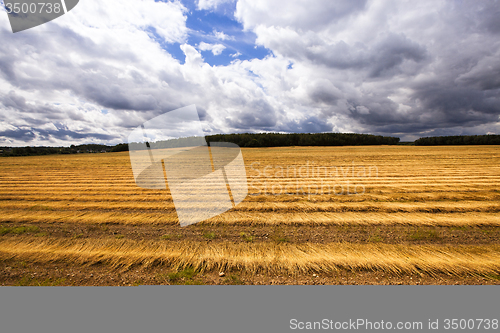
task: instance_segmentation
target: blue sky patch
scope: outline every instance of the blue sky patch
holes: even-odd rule
[[[213,66],[226,65],[237,59],[241,60],[262,59],[271,54],[271,51],[261,46],[255,44],[257,35],[250,31],[243,31],[243,25],[234,18],[234,13],[237,5],[233,2],[221,4],[215,11],[203,10],[198,10],[195,1],[180,1],[188,9],[187,14],[186,26],[190,29],[187,43],[200,51],[205,62]],[[185,56],[181,49],[179,43],[165,43],[152,26],[146,30],[161,46],[165,50],[169,53],[183,65],[185,61]],[[199,50],[200,43],[204,43],[212,45],[219,44],[225,48],[219,53],[214,54],[211,50]]]

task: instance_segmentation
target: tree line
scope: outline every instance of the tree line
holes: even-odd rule
[[[249,133],[241,134],[222,134],[206,136],[206,142],[229,142],[234,143],[241,147],[270,147],[293,146],[346,146],[369,145],[393,145],[398,144],[400,139],[396,137],[388,137],[365,134],[325,133],[316,133],[312,134],[308,133],[294,134],[268,133],[253,134]],[[73,145],[69,147],[0,147],[0,156],[26,156],[58,154],[97,153],[127,151],[129,150],[128,144],[121,143],[115,146],[111,146],[95,144]],[[182,147],[202,144],[204,138],[196,137],[187,137],[164,141],[150,143],[152,147],[159,148],[165,148]]]
[[[417,139],[414,143],[415,145],[420,146],[446,145],[500,145],[500,135],[472,135],[470,136],[446,136],[432,137],[428,137]]]
[[[229,142],[234,143],[241,147],[273,147],[296,146],[348,146],[371,145],[395,145],[399,143],[400,139],[396,137],[388,137],[365,134],[343,133],[296,133],[292,134],[272,133],[263,133],[257,134],[245,133],[243,134],[222,134],[207,136],[207,142]]]
[[[79,146],[72,145],[69,147],[49,147],[43,146],[37,147],[33,146],[19,147],[0,147],[0,156],[8,157],[9,156],[38,156],[42,155],[65,154],[92,153],[119,152],[117,151],[128,151],[128,144],[119,144],[115,146],[111,146],[96,144],[84,144]]]
[[[291,134],[273,133],[245,133],[241,134],[221,134],[206,136],[206,142],[230,142],[242,147],[275,147],[298,146],[350,146],[373,145],[394,145],[401,144],[399,138],[366,134],[342,133],[295,133]],[[128,144],[122,143],[114,146],[95,144],[72,145],[68,147],[0,147],[0,156],[27,156],[61,154],[96,153],[129,151]],[[446,145],[500,145],[500,135],[474,135],[472,136],[451,136],[427,137],[416,140],[413,144],[419,146]],[[203,142],[201,137],[190,137],[152,143],[155,148],[165,148],[189,146]]]

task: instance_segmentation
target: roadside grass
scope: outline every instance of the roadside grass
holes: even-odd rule
[[[500,281],[500,275],[496,274],[489,274],[485,275],[485,277],[491,279],[495,280]]]
[[[282,227],[281,226],[277,226],[279,227],[275,228],[274,233],[269,237],[277,243],[289,243],[290,241],[290,239],[286,236],[284,231]]]
[[[245,232],[241,232],[240,235],[241,238],[246,242],[253,242],[254,237],[251,235],[246,234]]]
[[[429,240],[438,239],[440,238],[436,230],[422,229],[420,228],[414,231],[413,231],[408,234],[408,240],[412,241],[425,240]]]
[[[274,238],[275,242],[280,243],[287,243],[291,241],[285,236],[277,236],[275,237]]]
[[[245,283],[240,279],[238,275],[232,274],[231,275],[227,277],[224,281],[225,284],[230,285],[244,285]]]
[[[203,235],[204,238],[210,239],[210,240],[215,238],[216,236],[215,232],[204,232]]]
[[[182,270],[165,274],[157,274],[156,278],[162,282],[166,282],[173,285],[203,285],[202,281],[197,280],[193,279],[199,274],[196,270],[190,267],[189,267]]]
[[[21,279],[17,281],[16,286],[60,286],[65,285],[66,279],[64,278],[53,279],[51,278],[47,278],[44,280],[39,280],[31,276],[27,275],[26,275],[21,278]]]
[[[371,235],[369,239],[368,238],[368,242],[373,242],[377,243],[378,242],[382,242],[382,237],[380,235],[380,229],[377,229],[375,233]]]
[[[34,233],[36,233],[40,231],[39,227],[35,226],[30,226],[10,227],[4,227],[0,225],[0,235],[3,235],[11,233],[12,234]]]
[[[181,234],[165,234],[159,237],[161,238],[159,239],[164,240],[170,240],[177,239],[179,240],[183,238],[185,236]]]
[[[382,238],[378,235],[373,235],[367,240],[370,242],[382,242]]]

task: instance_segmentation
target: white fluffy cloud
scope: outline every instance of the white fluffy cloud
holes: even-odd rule
[[[234,40],[236,39],[232,36],[230,36],[221,31],[218,31],[214,29],[213,32],[214,37],[220,40]]]
[[[226,48],[224,45],[220,44],[211,44],[203,42],[201,42],[198,46],[198,48],[202,51],[210,51],[215,55],[220,55],[225,48]]]
[[[215,9],[222,4],[227,3],[233,2],[236,0],[198,0],[197,7],[200,10],[210,10]]]
[[[69,13],[57,20],[30,30],[13,35],[9,29],[7,15],[0,15],[0,39],[5,43],[0,52],[0,122],[9,125],[11,132],[3,134],[3,143],[24,144],[42,143],[59,144],[70,141],[123,142],[123,126],[134,125],[143,118],[140,113],[163,109],[167,110],[179,106],[178,101],[170,102],[163,97],[170,94],[160,76],[174,76],[182,80],[178,62],[163,50],[144,30],[154,26],[158,35],[166,42],[184,41],[187,35],[185,9],[178,3],[167,3],[148,1],[117,1],[111,0],[104,3],[83,1]],[[44,130],[47,124],[56,125],[50,130]],[[13,104],[12,100],[24,101],[20,104]]]

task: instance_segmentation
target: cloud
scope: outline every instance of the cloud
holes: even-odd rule
[[[17,128],[14,130],[10,130],[0,131],[0,137],[5,137],[4,142],[9,139],[20,140],[27,142],[33,141],[34,139],[46,140],[50,142],[57,142],[58,140],[67,141],[82,139],[91,140],[93,139],[109,141],[116,138],[115,136],[106,134],[86,132],[80,132],[72,131],[65,127],[61,127],[56,130],[46,130],[30,128]]]
[[[367,0],[335,1],[310,1],[306,4],[300,0],[287,0],[267,1],[263,0],[255,1],[246,0],[244,1],[238,1],[235,15],[243,24],[246,29],[252,29],[260,25],[271,26],[293,27],[305,31],[309,30],[313,31],[334,24],[341,24],[351,16],[364,10],[367,4]]]
[[[429,2],[414,6],[396,1],[378,2],[373,1],[345,2],[310,1],[306,11],[299,1],[258,2],[245,0],[238,2],[236,16],[245,28],[256,32],[258,44],[269,48],[276,56],[289,59],[293,66],[287,70],[281,69],[268,74],[269,68],[254,68],[253,73],[267,77],[267,82],[261,83],[276,96],[281,95],[282,108],[298,120],[297,109],[304,109],[342,129],[352,128],[356,131],[418,137],[432,129],[437,134],[453,127],[465,133],[486,125],[499,131],[500,97],[498,75],[500,68],[497,20],[491,19],[500,7],[494,2],[486,2],[481,5],[466,1],[462,3],[436,2],[430,10]],[[275,17],[269,13],[277,12],[279,6],[281,15]],[[332,16],[321,15],[322,10]]]
[[[235,37],[233,36],[226,35],[224,32],[218,31],[214,29],[213,32],[214,37],[220,40],[235,40]]]
[[[216,55],[220,55],[225,48],[226,48],[224,45],[220,44],[211,44],[203,42],[202,42],[198,45],[198,49],[202,51],[211,51],[216,57]]]
[[[208,30],[213,43],[201,42],[196,46],[190,38],[187,22],[190,13],[181,2],[164,2],[128,0],[109,0],[104,3],[90,0],[80,3],[71,13],[39,27],[15,35],[9,30],[7,15],[0,15],[0,134],[3,141],[15,145],[40,144],[65,145],[89,142],[116,143],[125,141],[128,131],[154,116],[192,103],[198,106],[204,129],[210,134],[219,133],[271,131],[298,132],[357,132],[400,136],[404,139],[430,135],[500,133],[500,54],[498,14],[499,6],[495,1],[473,2],[424,1],[411,4],[394,0],[382,1],[264,1],[238,0],[234,17],[223,19]],[[247,59],[238,52],[240,41],[229,36],[242,36],[237,29],[247,29],[245,36],[256,34],[255,46],[267,47],[269,55],[262,59]],[[225,5],[226,1],[198,1],[198,9],[212,10]],[[210,66],[201,55],[207,50],[228,63]],[[175,45],[186,55],[183,64],[167,52]]]
[[[296,133],[311,133],[332,132],[332,125],[327,123],[324,119],[320,119],[314,116],[310,116],[302,119],[291,121],[283,125],[281,128],[282,131]]]
[[[167,42],[181,42],[186,39],[188,30],[185,24],[187,10],[179,1],[169,2],[158,2],[146,0],[110,0],[103,3],[88,0],[85,4],[81,2],[74,10],[73,19],[77,16],[81,24],[85,26],[89,26],[95,29],[113,29],[117,35],[121,32],[131,31],[134,29],[143,29],[149,27],[154,27],[158,34]],[[83,28],[72,24],[71,19],[65,16],[65,22],[74,28]]]
[[[197,5],[197,9],[200,10],[211,10],[215,9],[221,5],[224,4],[233,2],[236,0],[198,0]]]
[[[500,88],[500,53],[498,52],[493,56],[488,56],[481,59],[467,72],[458,76],[454,82],[464,86],[471,86],[481,90],[495,90]]]
[[[277,117],[276,112],[270,104],[264,100],[252,100],[245,104],[241,109],[231,114],[231,116],[226,118],[227,125],[238,130],[252,130],[256,128],[263,130],[272,130],[277,123]]]

